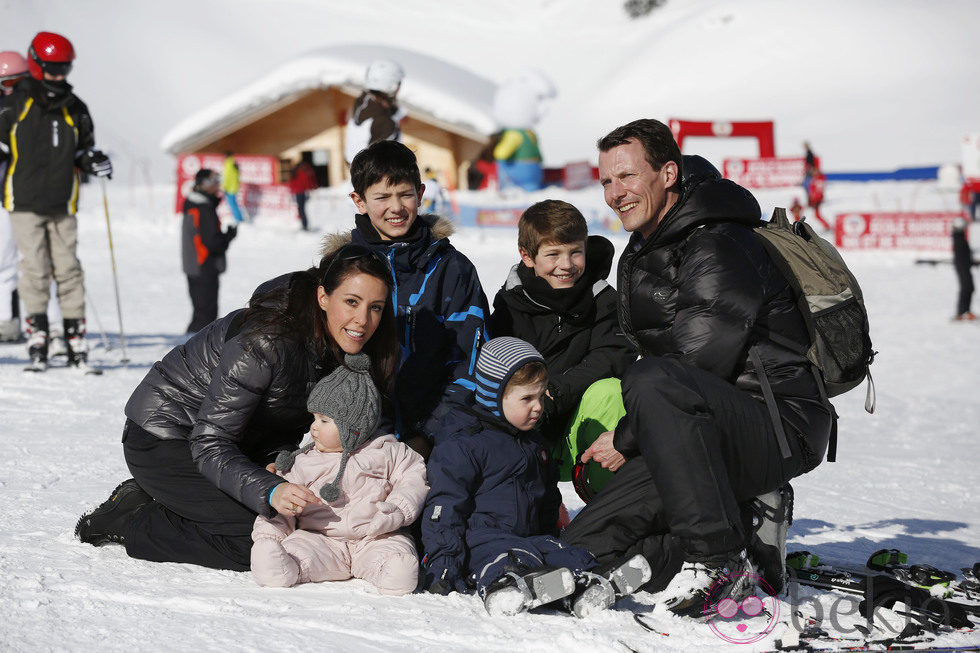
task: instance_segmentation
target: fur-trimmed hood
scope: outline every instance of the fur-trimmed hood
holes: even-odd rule
[[[433,240],[438,241],[445,240],[455,232],[455,225],[450,219],[434,214],[422,214],[417,218],[430,233]],[[319,253],[321,257],[329,256],[342,247],[353,242],[353,231],[327,233],[322,239]]]

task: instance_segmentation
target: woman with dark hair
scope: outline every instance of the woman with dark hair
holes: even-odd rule
[[[125,544],[129,556],[152,561],[188,562],[214,568],[247,571],[250,563],[251,533],[255,516],[294,515],[320,499],[303,486],[288,483],[275,474],[274,460],[279,453],[297,448],[311,421],[305,400],[315,383],[342,364],[345,353],[367,352],[372,362],[372,377],[382,394],[389,394],[399,354],[391,303],[392,277],[386,260],[362,246],[350,245],[323,259],[318,267],[277,277],[257,288],[248,306],[213,322],[155,364],[128,400],[123,434],[124,456],[133,477],[117,487],[107,501],[80,519],[74,533],[83,541],[97,546],[109,543]]]

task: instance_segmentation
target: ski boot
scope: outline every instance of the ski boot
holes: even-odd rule
[[[639,553],[623,563],[603,571],[587,571],[578,573],[579,589],[571,599],[571,612],[581,619],[611,607],[616,601],[637,591],[652,578],[652,571],[647,560]]]
[[[86,330],[85,318],[72,319],[64,318],[64,335],[67,345],[68,365],[71,367],[87,367],[87,358],[88,348],[85,340]]]
[[[49,361],[61,357],[68,358],[68,346],[63,331],[52,329],[49,334],[48,347],[48,353]]]
[[[660,594],[659,598],[669,611],[679,616],[701,619],[707,618],[722,600],[729,599],[739,603],[753,592],[755,585],[753,577],[755,570],[743,549],[722,559],[708,562],[685,561],[680,570]]]
[[[49,328],[47,315],[42,313],[28,315],[26,319],[28,352],[30,359],[30,363],[24,371],[43,371],[47,368],[48,354],[48,332]]]
[[[19,342],[22,337],[20,325],[20,319],[17,317],[10,318],[12,319],[0,321],[0,342]]]
[[[135,479],[128,479],[115,488],[109,498],[95,509],[83,515],[77,523],[74,532],[76,537],[83,542],[97,546],[113,543],[125,544],[124,531],[135,512],[154,499],[142,489]]]
[[[487,588],[484,604],[487,611],[491,616],[511,616],[568,597],[576,590],[574,574],[568,568],[542,568],[521,575],[512,571],[507,571]]]
[[[769,586],[766,590],[778,595],[782,592],[786,582],[786,542],[787,532],[792,520],[794,494],[791,485],[787,484],[781,488],[755,498],[742,506],[743,518],[749,536],[748,556],[758,569],[761,577]]]

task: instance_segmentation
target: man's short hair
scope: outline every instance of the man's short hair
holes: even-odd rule
[[[645,150],[647,160],[655,171],[659,171],[667,162],[672,161],[676,163],[678,170],[678,181],[682,176],[683,172],[681,152],[668,126],[656,119],[638,119],[615,129],[598,140],[597,145],[600,152],[606,152],[618,146],[625,145],[631,140],[637,140]]]
[[[417,190],[421,188],[422,184],[416,157],[412,150],[400,142],[389,140],[381,140],[360,151],[353,159],[350,167],[351,181],[355,192],[362,197],[368,187],[386,180],[388,184],[393,185],[405,182],[412,184]]]
[[[581,212],[570,203],[559,200],[545,200],[532,205],[523,212],[518,223],[518,246],[534,259],[542,244],[550,243],[559,244],[566,244],[585,241],[588,236],[587,222]]]
[[[546,365],[540,361],[530,361],[516,370],[508,381],[503,394],[507,394],[513,386],[519,386],[528,385],[541,382],[546,383],[548,379],[548,374]]]

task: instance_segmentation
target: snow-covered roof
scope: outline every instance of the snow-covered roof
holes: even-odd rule
[[[327,47],[313,51],[284,64],[240,90],[187,117],[168,131],[159,144],[164,151],[176,154],[203,140],[215,140],[279,109],[312,90],[338,87],[353,95],[360,94],[366,66],[376,58],[397,61],[406,72],[397,101],[411,116],[473,138],[486,137],[498,129],[492,114],[492,103],[496,86],[492,81],[441,59],[406,49],[384,46],[359,44]]]

